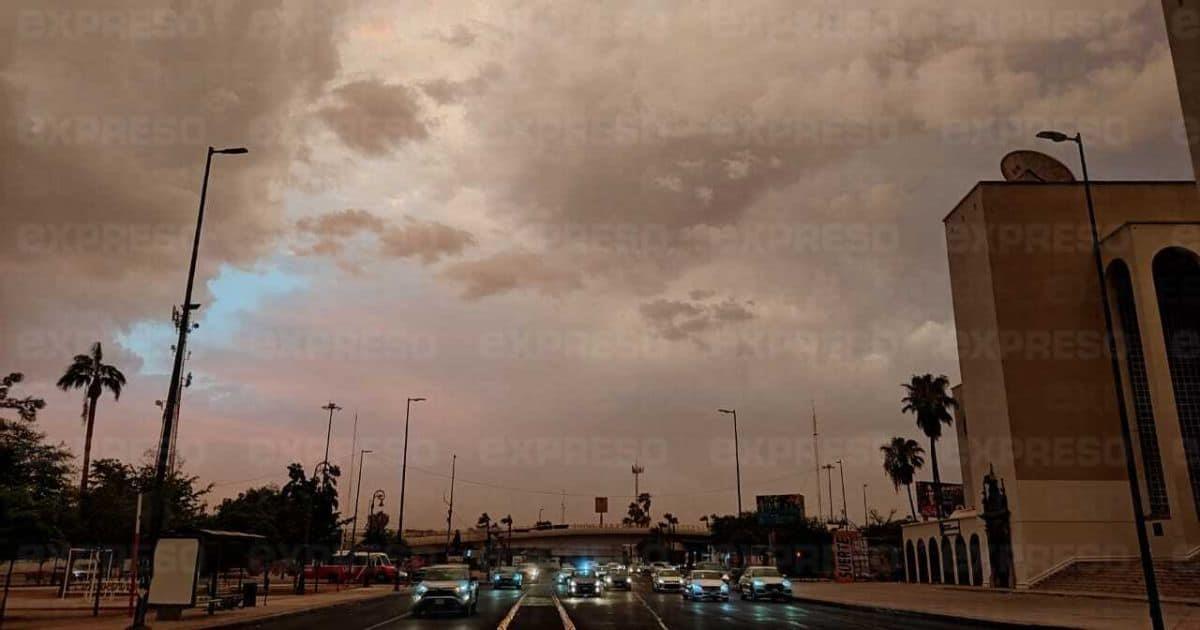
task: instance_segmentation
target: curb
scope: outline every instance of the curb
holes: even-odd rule
[[[199,626],[192,626],[193,630],[224,629],[237,629],[254,628],[261,624],[269,622],[276,622],[290,617],[303,615],[318,610],[345,608],[349,609],[361,604],[399,595],[389,590],[384,593],[347,601],[334,602],[326,605],[317,605],[284,611],[272,614],[268,614],[247,619],[232,619],[222,622],[215,619],[213,624],[206,624]]]
[[[1071,626],[1049,625],[997,620],[986,618],[919,611],[864,604],[857,604],[793,595],[792,602],[824,606],[850,610],[870,612],[880,614],[956,624],[971,623],[973,627],[1004,629],[1012,629],[1067,630],[1075,627]]]

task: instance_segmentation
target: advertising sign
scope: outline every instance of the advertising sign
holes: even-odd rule
[[[195,605],[199,566],[200,542],[198,538],[161,538],[156,544],[153,557],[153,572],[147,601],[150,605],[190,607]]]
[[[836,530],[834,534],[833,546],[834,556],[834,577],[836,582],[852,582],[858,579],[866,579],[869,575],[869,560],[866,542],[857,530]]]
[[[595,497],[595,513],[599,514],[603,514],[608,512],[608,497]]]
[[[805,507],[804,496],[799,494],[784,494],[782,495],[756,495],[756,501],[757,515],[759,524],[765,526],[780,526],[793,525],[805,519]]]
[[[934,486],[933,482],[919,481],[916,484],[918,513],[924,518],[939,518],[937,513]],[[942,482],[941,487],[943,510],[942,515],[947,516],[965,505],[964,496],[964,489],[961,483],[946,483]]]

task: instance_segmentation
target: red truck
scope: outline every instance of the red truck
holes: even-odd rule
[[[386,554],[378,552],[339,552],[327,563],[309,565],[304,568],[305,580],[319,579],[331,583],[348,583],[365,581],[390,583],[396,580],[398,574],[401,581],[406,580],[407,575],[393,564]]]

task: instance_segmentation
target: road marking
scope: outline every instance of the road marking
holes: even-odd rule
[[[520,598],[515,602],[506,615],[500,622],[496,630],[507,630],[507,629],[514,619],[526,596],[523,593]]]
[[[553,600],[559,614],[564,630],[575,630],[575,627],[567,612],[561,603],[557,595],[553,595]]]
[[[391,618],[368,627],[364,630],[377,630],[377,629],[400,620],[411,617],[411,611],[398,616]]]
[[[635,593],[636,596],[641,603],[650,613],[656,621],[661,630],[669,630],[669,629],[662,619],[648,603],[640,593]]]

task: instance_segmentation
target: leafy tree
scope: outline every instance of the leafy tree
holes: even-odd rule
[[[623,525],[633,527],[649,527],[652,521],[650,513],[651,501],[651,495],[648,493],[641,493],[635,500],[629,504],[627,516],[622,519]]]
[[[319,548],[329,551],[328,556],[338,546],[341,536],[337,483],[340,473],[340,467],[329,465],[323,473],[309,478],[301,464],[293,463],[288,466],[289,480],[282,489],[282,494],[290,509],[295,509],[301,516],[295,521],[301,535],[296,538],[295,542],[303,543],[306,538]],[[307,528],[309,536],[302,535]]]
[[[510,514],[503,517],[500,521],[501,524],[507,527],[507,541],[505,544],[505,550],[507,558],[506,564],[511,564],[512,560],[511,549],[511,543],[513,519]]]
[[[207,525],[212,528],[258,534],[276,543],[298,542],[302,536],[302,528],[296,525],[297,520],[302,519],[303,510],[294,509],[286,502],[278,485],[270,484],[240,492],[235,498],[226,498],[217,506],[214,512],[207,520]]]
[[[75,389],[85,389],[83,419],[86,425],[86,432],[80,489],[81,496],[87,492],[91,449],[95,422],[96,406],[105,389],[113,394],[114,400],[118,400],[126,379],[122,372],[114,366],[103,363],[103,352],[100,342],[94,342],[88,354],[77,354],[57,383],[58,387],[64,391]]]
[[[126,545],[132,540],[137,510],[138,495],[144,493],[143,518],[149,515],[149,503],[155,472],[155,463],[147,461],[136,467],[118,460],[105,458],[92,462],[91,478],[94,482],[87,498],[90,505],[99,508],[85,512],[86,518],[71,540],[95,544],[114,545]],[[205,522],[204,497],[211,490],[211,486],[198,486],[198,477],[182,475],[180,466],[165,478],[163,487],[164,515],[164,526],[167,530],[192,528]]]
[[[909,383],[902,384],[905,390],[905,395],[902,399],[902,413],[913,413],[916,417],[916,424],[930,440],[930,450],[936,507],[939,517],[943,516],[940,473],[938,465],[936,444],[942,433],[942,425],[952,425],[953,419],[950,411],[959,405],[956,400],[948,394],[949,380],[944,374],[936,377],[928,373],[923,375],[913,375]]]
[[[69,479],[71,454],[64,446],[45,443],[45,436],[34,427],[38,411],[46,407],[43,400],[31,397],[12,397],[11,388],[24,380],[21,373],[12,373],[0,380],[0,410],[16,411],[17,420],[0,417],[0,559],[13,559],[23,547],[36,549],[35,555],[44,558],[49,552],[46,546],[64,541],[64,531],[69,525],[64,519],[69,511],[65,507],[72,498]]]
[[[363,542],[366,546],[377,549],[386,546],[390,537],[387,531],[387,526],[391,519],[386,512],[378,511],[370,514],[367,519],[366,528],[364,533]]]
[[[914,440],[902,437],[893,437],[890,441],[880,447],[883,457],[883,468],[885,473],[892,482],[896,492],[902,484],[907,487],[908,498],[913,519],[917,518],[912,490],[912,485],[916,471],[924,466],[924,449]]]

